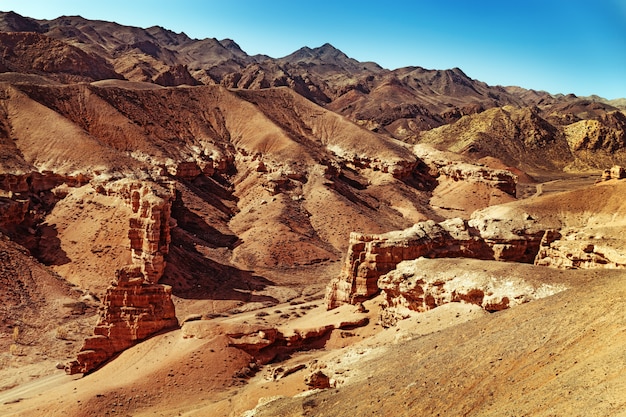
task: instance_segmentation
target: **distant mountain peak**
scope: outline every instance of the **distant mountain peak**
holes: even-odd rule
[[[12,31],[23,32],[36,32],[40,33],[43,32],[41,27],[34,19],[22,16],[12,11],[7,12],[0,12],[0,31],[4,31],[8,32]]]
[[[319,47],[313,48],[306,46],[299,49],[286,57],[279,59],[282,63],[295,64],[299,64],[332,65],[341,68],[346,71],[354,71],[359,72],[363,66],[360,62],[347,56],[346,54],[329,43],[326,43]]]
[[[315,49],[322,51],[323,50],[332,50],[341,52],[331,44],[327,42],[328,43],[325,43],[321,46]]]
[[[244,52],[239,45],[233,40],[229,38],[224,39],[217,41],[225,48],[229,50],[243,53]]]

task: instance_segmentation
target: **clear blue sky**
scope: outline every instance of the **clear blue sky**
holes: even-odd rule
[[[180,0],[174,1],[110,0],[106,1],[34,0],[0,0],[0,11],[12,10],[22,15],[40,19],[50,19],[63,15],[80,15],[86,18],[113,21],[127,25],[146,27],[156,25],[197,38],[232,38],[250,55],[261,53],[277,58],[287,55],[303,46],[316,47],[328,42],[358,61],[374,61],[389,69],[413,65],[433,69],[444,69],[459,67],[471,77],[495,85],[515,85],[554,93],[595,94],[611,99],[626,96],[626,0],[444,0],[362,1],[320,0],[304,2],[277,0]]]

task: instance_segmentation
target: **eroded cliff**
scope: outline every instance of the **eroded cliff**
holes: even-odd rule
[[[170,240],[171,204],[175,196],[175,190],[172,184],[160,185],[150,181],[121,180],[115,182],[97,185],[96,189],[99,193],[120,198],[131,208],[133,214],[129,219],[128,238],[130,242],[132,264],[119,269],[116,274],[116,278],[107,289],[103,300],[101,313],[94,331],[94,336],[86,339],[76,360],[66,364],[66,370],[69,374],[90,372],[119,352],[160,331],[177,327],[178,323],[172,298],[172,287],[157,283],[163,274],[165,266],[164,255],[168,253]]]
[[[474,212],[469,220],[453,219],[438,223],[431,221],[421,222],[408,229],[377,235],[351,233],[349,248],[340,275],[332,280],[327,287],[326,299],[327,307],[331,309],[345,303],[355,304],[371,297],[379,292],[382,285],[388,287],[389,283],[381,278],[395,269],[400,262],[426,258],[468,258],[517,262],[567,269],[620,269],[626,266],[623,233],[625,204],[618,197],[626,185],[623,181],[612,180],[599,183],[595,186],[565,193],[559,193],[541,198],[534,198],[504,205],[490,207]],[[553,211],[554,206],[567,207],[558,212]],[[397,276],[392,274],[385,279],[397,280]]]
[[[529,227],[509,236],[488,234],[489,227],[483,227],[482,234],[479,222],[475,219],[468,221],[456,218],[437,223],[431,220],[418,223],[408,229],[379,235],[367,235],[351,233],[349,247],[340,276],[331,281],[327,288],[326,299],[327,306],[330,310],[344,303],[355,304],[371,297],[379,292],[378,280],[383,275],[393,270],[400,262],[422,258],[455,258],[462,257],[489,260],[513,261],[531,263],[539,247],[543,232],[533,230],[532,218],[523,220]]]

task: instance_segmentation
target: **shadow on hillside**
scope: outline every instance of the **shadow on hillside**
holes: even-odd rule
[[[217,248],[224,247],[232,250],[238,240],[237,236],[222,233],[215,228],[206,223],[202,217],[189,210],[182,202],[180,198],[177,198],[172,205],[172,216],[177,220],[177,226],[198,239],[202,240],[204,244],[212,248]]]
[[[165,272],[160,282],[171,286],[173,295],[181,298],[190,299],[234,300],[246,302],[265,302],[278,303],[275,298],[263,295],[253,294],[254,291],[260,291],[275,283],[263,277],[255,275],[251,272],[220,263],[205,256],[196,249],[194,243],[185,231],[175,227],[172,231],[172,242],[168,256]]]
[[[224,202],[232,201],[231,202],[238,200],[228,189],[228,185],[226,181],[222,179],[218,174],[213,177],[208,177],[204,175],[201,175],[190,181],[181,181],[191,192],[208,204],[225,214],[229,215],[233,214],[231,209]],[[181,201],[181,196],[180,191],[177,191],[177,196],[176,201]]]
[[[42,224],[44,225],[39,226],[36,233],[37,239],[37,246],[31,250],[34,257],[44,264],[49,266],[56,265],[63,265],[72,261],[61,247],[61,242],[58,236],[58,232],[55,225]]]

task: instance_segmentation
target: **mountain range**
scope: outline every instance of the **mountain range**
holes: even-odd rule
[[[624,101],[548,93],[515,86],[492,86],[467,76],[461,69],[432,70],[417,66],[394,69],[352,59],[330,44],[302,48],[282,58],[246,54],[233,39],[195,39],[160,27],[140,28],[71,16],[43,21],[4,11],[0,16],[0,401],[6,415],[260,415],[577,415],[622,415],[624,378],[625,220],[626,113]]]
[[[527,120],[512,121],[516,130],[532,129],[542,131],[548,123],[553,126],[551,135],[566,138],[558,141],[563,147],[564,141],[578,144],[554,163],[562,167],[567,165],[600,167],[587,157],[580,161],[576,152],[589,147],[578,143],[594,142],[595,150],[603,149],[602,142],[612,141],[611,152],[624,147],[624,121],[613,113],[625,104],[619,100],[607,101],[598,97],[580,98],[573,95],[557,95],[515,87],[491,86],[470,78],[461,69],[429,70],[417,66],[388,70],[372,62],[357,62],[329,44],[314,48],[304,47],[285,57],[275,59],[265,55],[248,56],[232,39],[192,39],[183,33],[176,33],[157,26],[145,29],[125,26],[110,22],[92,21],[76,16],[65,16],[52,20],[35,20],[9,12],[0,14],[0,29],[5,32],[4,47],[13,52],[5,53],[0,65],[6,71],[33,73],[61,81],[74,80],[92,81],[114,78],[153,83],[164,86],[215,84],[237,89],[264,89],[276,87],[287,87],[317,104],[342,115],[370,130],[410,143],[420,142],[423,132],[452,123],[467,115],[466,124],[483,125],[484,119],[476,116],[488,109],[509,106],[532,109],[528,112],[537,116]],[[568,135],[564,126],[583,120],[593,120],[599,122],[593,129],[597,138],[588,138]],[[526,160],[524,152],[507,156],[507,163]],[[489,150],[476,146],[471,148],[475,156],[488,156]],[[505,141],[518,141],[513,131],[505,132]],[[39,52],[43,47],[48,52],[44,59]],[[597,116],[609,113],[608,121]],[[623,162],[623,155],[612,158]],[[605,140],[606,132],[613,138]],[[36,59],[30,55],[40,54]]]

